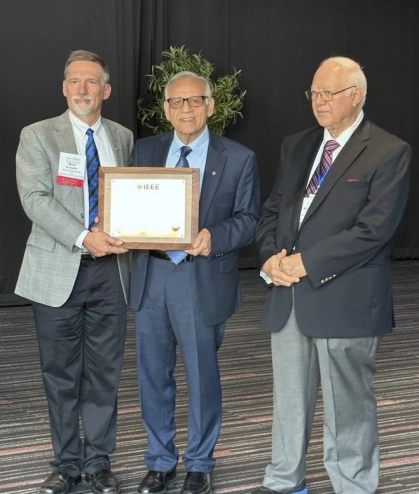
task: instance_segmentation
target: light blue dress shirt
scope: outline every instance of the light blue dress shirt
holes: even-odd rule
[[[192,149],[192,151],[187,158],[190,168],[198,168],[200,171],[200,190],[202,186],[209,142],[209,134],[208,127],[206,127],[203,133],[196,139],[187,145]],[[166,168],[174,168],[180,157],[180,148],[186,145],[179,138],[175,131],[173,141],[169,149],[169,150],[166,162]]]

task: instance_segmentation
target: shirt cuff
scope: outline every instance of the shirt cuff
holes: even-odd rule
[[[89,232],[89,230],[85,230],[80,234],[75,243],[76,246],[80,248],[80,249],[84,247],[84,245],[83,243],[86,236]]]
[[[273,284],[273,282],[272,280],[267,274],[262,271],[260,271],[260,278],[261,276],[263,280],[269,285]]]

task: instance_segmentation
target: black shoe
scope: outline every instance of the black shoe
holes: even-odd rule
[[[209,474],[201,472],[188,472],[184,482],[181,494],[211,494],[213,490],[212,487],[212,474]]]
[[[117,479],[110,469],[102,469],[90,474],[86,472],[86,481],[91,483],[92,492],[95,494],[120,494],[120,488],[119,483]]]
[[[176,482],[176,475],[177,477],[176,469],[169,472],[165,472],[150,470],[140,483],[137,492],[141,494],[165,494],[167,489],[175,486]]]
[[[252,492],[252,494],[280,494],[280,492],[278,491],[273,490],[263,486],[259,487],[259,488]]]
[[[73,485],[80,483],[81,479],[80,475],[77,477],[73,477],[68,474],[56,471],[55,471],[41,484],[40,489],[40,494],[68,494],[71,490]]]

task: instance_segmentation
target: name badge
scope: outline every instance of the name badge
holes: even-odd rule
[[[305,197],[303,200],[301,211],[300,213],[299,226],[300,227],[309,208],[315,196],[315,194],[310,194],[309,197]]]
[[[58,170],[58,174],[56,179],[56,183],[60,185],[65,185],[77,187],[82,187],[84,183],[85,172],[86,164],[86,157],[81,155],[74,154],[68,153],[60,153],[59,165]]]

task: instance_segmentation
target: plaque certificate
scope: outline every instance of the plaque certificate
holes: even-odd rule
[[[126,247],[133,249],[159,249],[163,250],[172,249],[184,250],[190,248],[198,232],[199,200],[199,169],[193,168],[134,167],[99,167],[99,208],[100,228],[111,236],[120,238]]]

